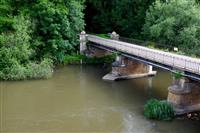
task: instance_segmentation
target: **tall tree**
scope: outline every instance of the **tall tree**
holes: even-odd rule
[[[192,54],[200,56],[200,49],[199,51],[200,43],[200,8],[199,4],[196,3],[195,0],[171,0],[164,2],[160,0],[156,0],[156,2],[151,6],[149,11],[147,12],[145,24],[143,28],[143,30],[144,38],[165,44],[178,47],[184,51],[185,53]]]
[[[86,29],[91,32],[102,33],[110,32],[114,30],[120,33],[120,35],[131,37],[136,37],[136,38],[140,37],[140,33],[145,20],[145,15],[147,10],[154,0],[103,0],[88,0],[86,3],[87,6],[85,11],[86,15]]]

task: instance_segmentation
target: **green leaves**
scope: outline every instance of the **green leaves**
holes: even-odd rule
[[[87,5],[86,10],[86,23],[87,23],[86,27],[90,32],[97,33],[106,33],[114,31],[118,32],[121,36],[125,36],[129,37],[140,38],[141,36],[140,34],[144,23],[145,21],[146,10],[148,10],[149,6],[155,0],[103,0],[87,0],[86,5]]]
[[[165,101],[159,101],[155,99],[152,99],[148,101],[144,108],[144,114],[147,118],[151,119],[164,120],[172,120],[174,117],[175,116],[174,111],[171,105]]]
[[[156,0],[156,1],[150,8],[146,15],[146,19],[145,24],[143,27],[143,34],[145,39],[154,41],[159,42],[164,44],[178,47],[181,50],[187,54],[191,55],[192,54],[199,55],[200,51],[195,49],[199,49],[200,43],[200,8],[199,4],[196,3],[195,0],[171,0],[164,2],[160,0]]]
[[[116,56],[117,55],[112,54],[114,55],[108,55],[100,57],[88,57],[84,55],[77,54],[73,54],[71,55],[66,55],[65,54],[63,63],[66,64],[80,64],[81,60],[83,62],[81,63],[94,64],[98,64],[111,63],[115,60]]]
[[[2,33],[4,31],[8,30],[12,30],[13,20],[12,16],[11,18],[12,9],[10,5],[10,1],[8,0],[1,0],[0,3],[0,33]]]
[[[38,0],[38,3],[34,5],[33,11],[32,13],[36,21],[36,29],[35,33],[37,37],[38,36],[42,37],[42,39],[43,45],[41,45],[37,46],[36,51],[42,55],[39,56],[50,55],[55,61],[62,62],[64,54],[69,54],[75,51],[76,46],[78,42],[78,38],[77,35],[84,27],[83,15],[82,10],[83,10],[83,6],[80,1],[75,0],[71,0],[66,2],[65,0],[56,1],[44,0]]]
[[[66,54],[70,54],[77,50],[78,40],[77,34],[84,28],[83,13],[83,5],[82,0],[17,0],[1,0],[0,3],[0,70],[0,79],[7,80],[18,80],[40,78],[47,78],[51,76],[53,71],[52,69],[53,65],[52,59],[55,63],[59,63],[63,62]]]

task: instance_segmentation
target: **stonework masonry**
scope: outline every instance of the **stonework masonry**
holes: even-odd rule
[[[168,97],[168,102],[172,104],[175,110],[176,114],[183,114],[191,112],[198,111],[200,110],[200,84],[199,82],[190,80],[186,78],[181,78],[183,79],[175,79],[172,84],[168,89],[169,90]]]

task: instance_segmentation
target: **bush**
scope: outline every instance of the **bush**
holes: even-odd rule
[[[25,65],[19,64],[16,60],[11,66],[6,68],[2,71],[0,71],[0,79],[3,80],[17,80],[34,79],[46,79],[51,77],[53,73],[53,65],[51,60],[49,59],[45,59],[40,63],[31,62]]]
[[[23,15],[19,15],[21,16],[15,17],[13,26],[15,30],[14,32],[10,33],[5,33],[0,35],[0,80],[19,80],[30,79],[43,78],[47,78],[51,77],[53,70],[52,71],[53,65],[52,60],[48,59],[44,59],[40,62],[41,61],[31,61],[30,57],[31,58],[33,51],[30,47],[31,34],[32,32],[30,27],[31,23],[30,22],[29,17],[24,17]]]
[[[173,71],[172,74],[173,75],[175,79],[182,79],[180,78],[184,77],[184,72],[178,71]]]
[[[27,77],[25,78],[30,79],[47,79],[51,77],[52,77],[53,73],[53,61],[49,59],[44,59],[44,60],[39,63],[39,64],[32,62],[30,62],[30,63],[26,65],[26,70],[27,68],[26,73]]]
[[[195,0],[169,0],[164,2],[161,0],[156,0],[156,1],[150,8],[146,15],[145,23],[143,27],[143,34],[145,39],[154,41],[171,46],[172,47],[177,47],[184,52],[189,55],[193,55],[192,54],[200,56],[200,48],[199,50],[200,44],[200,8],[199,4],[196,3]]]
[[[153,99],[152,99],[148,101],[144,108],[144,114],[147,118],[151,119],[166,120],[172,120],[174,118],[175,114],[173,109],[171,105],[165,101],[160,101]]]
[[[108,55],[101,57],[88,57],[84,55],[78,55],[80,54],[76,55],[78,54],[74,54],[70,55],[66,55],[64,59],[64,62],[62,63],[67,64],[80,64],[80,61],[84,62],[82,63],[91,64],[97,64],[110,63],[114,61],[115,60],[115,56],[114,54],[112,55]]]

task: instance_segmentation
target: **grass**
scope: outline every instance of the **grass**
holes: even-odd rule
[[[172,74],[175,78],[176,79],[181,79],[184,75],[184,73],[179,71],[173,71]]]
[[[107,34],[95,34],[96,36],[101,37],[107,39],[111,39],[111,37]]]
[[[144,113],[145,117],[150,118],[148,119],[164,120],[169,121],[167,120],[172,120],[175,116],[175,114],[173,108],[168,102],[164,101],[160,101],[155,99],[152,99],[148,101],[144,108]]]

